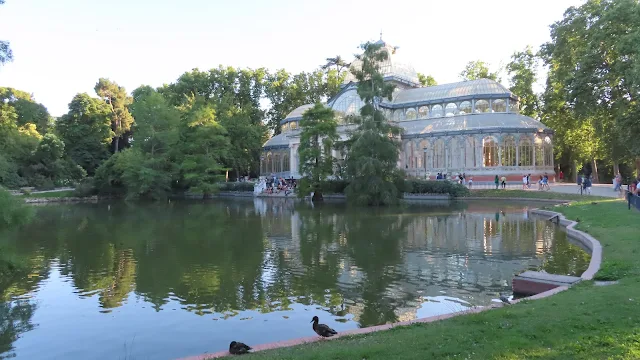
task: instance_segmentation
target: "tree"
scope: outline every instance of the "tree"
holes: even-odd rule
[[[322,184],[333,174],[334,160],[331,152],[335,143],[338,139],[337,128],[337,124],[333,110],[324,106],[320,103],[316,103],[314,107],[305,112],[300,123],[302,130],[300,135],[299,160],[301,171],[304,177],[300,184],[299,191],[301,196],[314,192],[313,201],[322,201]]]
[[[225,170],[222,164],[227,154],[229,146],[226,130],[215,119],[215,110],[201,99],[194,99],[181,121],[180,128],[180,145],[176,148],[180,175],[180,183],[195,192],[202,193],[205,198],[217,190],[217,183],[225,178],[223,174]]]
[[[595,131],[596,140],[602,144],[604,153],[592,158],[592,168],[597,169],[596,160],[610,161],[616,170],[619,162],[625,158],[635,158],[640,170],[640,149],[634,136],[640,129],[636,116],[640,111],[637,95],[640,90],[640,72],[634,60],[640,58],[640,50],[637,46],[637,40],[640,36],[640,5],[634,0],[590,0],[579,7],[571,7],[565,13],[563,19],[551,26],[551,42],[543,45],[542,52],[546,63],[553,72],[554,82],[564,90],[561,94],[566,106],[572,112],[579,123],[589,123]]]
[[[327,70],[331,68],[331,67],[335,67],[337,72],[340,73],[345,69],[349,69],[350,63],[347,63],[339,54],[335,57],[326,59],[326,64],[321,67],[323,70]]]
[[[540,106],[538,96],[532,89],[537,77],[536,68],[538,64],[538,58],[529,45],[524,51],[514,53],[511,58],[513,60],[505,67],[511,77],[510,79],[511,85],[510,90],[520,98],[520,113],[533,118],[539,118],[539,114]]]
[[[100,78],[94,89],[96,93],[110,107],[110,115],[111,129],[114,134],[112,145],[112,153],[120,151],[126,143],[130,135],[130,130],[134,120],[129,111],[128,107],[133,101],[124,88],[117,85],[116,83],[104,78]]]
[[[477,60],[475,61],[471,61],[466,65],[464,70],[460,73],[460,77],[465,81],[475,80],[482,79],[490,79],[496,81],[500,81],[499,77],[497,72],[490,72],[489,65],[483,61]]]
[[[0,41],[0,66],[5,64],[13,60],[13,54],[8,41]],[[4,0],[0,0],[0,5],[4,4]]]
[[[426,75],[419,73],[418,74],[418,78],[422,86],[434,86],[438,85],[437,81],[430,75]]]
[[[0,87],[0,102],[5,102],[14,108],[17,115],[16,123],[20,126],[24,126],[29,123],[34,124],[41,135],[47,134],[52,125],[53,121],[46,107],[33,99],[32,95],[26,92],[11,88],[4,87]]]
[[[71,159],[89,174],[93,174],[98,166],[109,157],[109,147],[114,136],[111,126],[111,109],[104,101],[90,97],[86,92],[75,96],[69,105],[69,112],[61,117],[56,124],[56,130],[65,145],[66,152]]]
[[[383,205],[395,203],[402,194],[397,185],[403,178],[397,169],[397,162],[400,150],[400,143],[397,139],[401,133],[401,128],[391,124],[386,120],[384,114],[378,107],[379,102],[384,98],[391,100],[394,88],[393,84],[385,83],[379,64],[388,58],[387,52],[381,50],[381,45],[369,43],[362,44],[363,53],[356,57],[362,61],[362,68],[352,70],[358,82],[357,89],[359,95],[365,104],[360,110],[360,117],[355,120],[358,126],[346,144],[347,148],[346,169],[347,178],[350,182],[346,189],[346,194],[349,200],[362,204],[371,205]]]

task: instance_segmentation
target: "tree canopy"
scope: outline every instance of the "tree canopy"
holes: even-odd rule
[[[471,61],[466,65],[464,70],[460,73],[460,77],[465,81],[483,79],[483,78],[490,79],[496,81],[500,81],[499,77],[497,72],[490,72],[489,68],[489,64],[483,61],[478,60],[474,61]]]

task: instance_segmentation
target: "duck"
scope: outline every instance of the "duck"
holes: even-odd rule
[[[337,334],[337,331],[336,331],[325,324],[319,324],[319,319],[316,315],[312,319],[313,324],[312,328],[319,336],[324,337],[329,337],[333,336]]]
[[[503,303],[508,304],[510,305],[511,303],[509,299],[510,298],[505,295],[503,295],[501,294],[499,298]]]
[[[234,355],[240,355],[248,353],[252,348],[249,346],[241,342],[232,341],[230,344],[229,348],[229,352]]]

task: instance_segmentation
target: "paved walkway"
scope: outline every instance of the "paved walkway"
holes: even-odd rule
[[[591,190],[591,195],[597,196],[617,198],[623,198],[623,192],[613,192],[613,184],[593,184]],[[579,188],[577,184],[569,183],[555,183],[550,186],[552,192],[572,194],[580,194]]]

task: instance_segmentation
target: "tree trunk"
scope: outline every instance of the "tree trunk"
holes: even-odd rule
[[[114,153],[117,153],[119,150],[119,136],[116,136],[114,140]]]
[[[616,177],[619,172],[619,164],[614,159],[613,168],[613,176]]]
[[[322,202],[323,200],[323,196],[321,191],[319,190],[315,191],[314,191],[312,198],[312,200],[314,203],[318,202]]]
[[[635,159],[636,169],[636,176],[640,176],[640,157],[639,157]]]
[[[236,181],[240,181],[240,173],[238,169],[236,169]]]
[[[593,159],[592,162],[592,180],[595,184],[599,183],[599,178],[598,174],[597,163],[595,159]]]
[[[574,161],[572,161],[572,171],[571,175],[574,182],[577,182],[578,175],[577,170],[577,163],[574,159]]]

